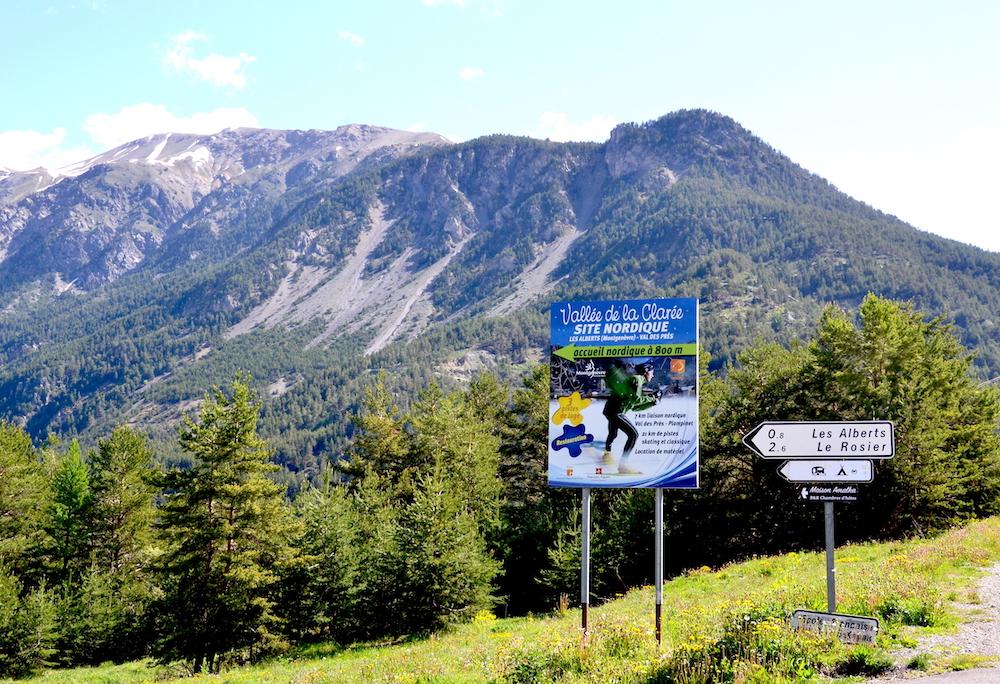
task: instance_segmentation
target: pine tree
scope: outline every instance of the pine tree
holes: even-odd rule
[[[270,451],[256,431],[259,409],[245,376],[233,380],[229,395],[215,388],[204,400],[197,421],[187,418],[180,434],[180,445],[194,460],[189,470],[171,470],[163,476],[164,501],[157,524],[166,549],[158,565],[165,597],[156,604],[156,615],[160,631],[153,652],[162,661],[185,659],[197,670],[218,671],[225,657],[250,661],[281,646],[273,597],[282,567],[291,561],[295,524],[281,490],[267,475],[277,468],[269,461]]]
[[[328,482],[323,487],[305,489],[296,500],[296,507],[304,527],[303,532],[296,545],[299,552],[297,562],[285,576],[282,588],[281,612],[288,632],[300,640],[324,637],[344,641],[354,638],[360,632],[360,622],[367,618],[359,612],[359,602],[365,588],[361,580],[361,552],[359,542],[360,517],[346,487],[335,486]]]
[[[509,610],[517,613],[552,604],[562,589],[551,572],[542,579],[544,569],[552,570],[554,565],[563,566],[563,553],[558,560],[549,552],[565,535],[572,534],[568,526],[579,525],[579,519],[572,516],[578,508],[576,491],[549,488],[547,480],[549,368],[540,364],[535,367],[519,389],[514,393],[511,405],[500,417],[499,472],[502,485],[500,526],[495,537],[494,546],[503,563],[499,584],[501,595],[505,597]],[[576,567],[578,575],[579,551],[577,547]]]
[[[55,653],[53,646],[56,636],[56,614],[51,595],[43,589],[37,589],[25,595],[21,582],[0,564],[0,677],[24,677],[50,664],[49,658]]]
[[[761,552],[819,544],[822,528],[816,524],[816,511],[797,504],[795,491],[776,475],[774,465],[752,455],[739,439],[762,420],[889,420],[895,424],[895,457],[875,464],[875,484],[861,488],[866,506],[838,506],[838,523],[845,539],[883,537],[937,529],[965,519],[995,514],[1000,504],[1000,438],[996,431],[1000,414],[1000,394],[971,376],[971,358],[941,318],[926,318],[909,305],[868,294],[855,315],[830,307],[824,313],[811,340],[787,349],[775,344],[760,344],[739,354],[739,367],[730,370],[725,380],[730,389],[703,433],[702,488],[681,506],[681,514],[700,521],[699,533],[674,542],[695,562],[725,562],[730,548],[751,546]]]
[[[356,431],[348,462],[344,466],[344,470],[348,475],[363,476],[367,469],[394,477],[400,476],[410,465],[407,454],[403,418],[386,385],[384,373],[379,375],[375,383],[365,388],[361,412],[353,418]]]
[[[145,617],[155,589],[149,567],[155,488],[146,481],[151,468],[152,452],[145,437],[128,427],[115,428],[110,438],[99,440],[97,449],[88,454],[91,491],[91,501],[89,522],[92,546],[92,560],[73,598],[75,616],[71,649],[76,662],[96,663],[111,660],[120,661],[145,655],[149,640]]]
[[[96,563],[111,574],[134,571],[145,562],[141,557],[150,542],[151,527],[155,511],[154,504],[155,488],[147,482],[153,455],[145,436],[126,426],[122,426],[115,429],[110,437],[99,441],[97,450],[89,455],[89,468],[92,500],[93,540]]]
[[[88,471],[78,441],[74,439],[65,455],[59,459],[51,483],[51,501],[47,529],[50,539],[51,574],[55,584],[73,585],[78,581],[89,562],[91,546],[89,523],[90,507],[92,500]]]
[[[406,415],[401,415],[381,383],[369,394],[365,412],[355,421],[360,430],[352,454],[354,479],[351,484],[359,515],[360,582],[366,588],[361,598],[367,636],[397,634],[439,628],[445,624],[467,618],[476,611],[491,605],[492,582],[499,567],[487,549],[486,539],[497,522],[500,486],[497,474],[497,438],[494,428],[472,409],[467,394],[447,394],[432,383]]]
[[[29,437],[23,429],[4,423],[0,423],[0,565],[5,565],[16,574],[25,575],[32,560],[33,552],[41,542],[43,525],[47,508],[48,489],[40,462]]]
[[[1000,415],[1000,397],[995,389],[983,388],[970,374],[972,358],[953,335],[951,327],[939,318],[927,320],[911,307],[869,294],[860,305],[857,325],[844,313],[832,308],[825,312],[814,340],[810,346],[811,362],[804,371],[802,396],[815,417],[848,420],[881,419],[895,422],[896,456],[878,468],[879,495],[873,518],[883,521],[880,532],[943,527],[953,521],[995,513],[1000,486],[1000,440],[995,431]]]
[[[396,548],[400,552],[396,559],[397,588],[393,604],[398,621],[397,630],[411,632],[440,628],[450,623],[469,620],[478,611],[491,608],[493,604],[491,586],[499,564],[489,556],[475,511],[470,510],[465,492],[454,482],[437,474],[418,478],[413,499],[400,513],[396,532]]]
[[[498,457],[499,438],[487,421],[482,420],[470,406],[469,393],[446,394],[433,383],[419,398],[406,417],[411,436],[407,443],[412,477],[446,481],[459,497],[461,508],[472,515],[480,534],[489,536],[497,523],[501,485],[498,475]]]

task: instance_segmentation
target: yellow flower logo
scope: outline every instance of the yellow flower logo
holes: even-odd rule
[[[560,397],[558,400],[560,407],[554,414],[552,418],[552,422],[557,425],[563,422],[567,422],[573,426],[579,426],[583,421],[583,417],[581,411],[591,404],[593,400],[582,398],[579,392],[574,392],[568,397]]]

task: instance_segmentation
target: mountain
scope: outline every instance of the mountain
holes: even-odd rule
[[[252,372],[266,398],[263,424],[290,470],[310,474],[343,448],[363,386],[378,368],[400,392],[428,381],[463,382],[479,368],[513,376],[540,357],[547,337],[547,301],[570,297],[699,296],[703,302],[703,341],[717,368],[754,339],[790,340],[808,328],[826,303],[854,307],[868,291],[913,302],[923,310],[952,318],[985,377],[1000,374],[1000,256],[919,231],[839,192],[723,115],[698,110],[677,112],[648,123],[618,126],[605,143],[555,143],[498,134],[455,145],[438,136],[356,125],[330,131],[235,130],[209,136],[166,134],[130,143],[70,169],[64,178],[0,178],[0,417],[23,423],[39,438],[48,431],[95,436],[126,420],[170,440],[178,415],[194,406],[209,384],[224,382],[242,367]]]
[[[193,258],[204,243],[231,244],[245,226],[267,214],[280,197],[317,191],[319,187],[355,170],[358,165],[400,157],[421,146],[445,144],[444,138],[431,134],[414,134],[368,126],[346,126],[334,131],[278,131],[247,129],[227,130],[212,136],[162,134],[135,141],[61,171],[58,179],[40,171],[8,175],[0,181],[0,252],[6,256],[0,264],[4,292],[45,277],[87,291],[113,281],[142,264],[153,253],[168,254],[172,260]]]

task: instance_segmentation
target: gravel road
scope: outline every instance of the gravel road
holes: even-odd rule
[[[978,585],[979,604],[952,604],[960,616],[961,623],[955,633],[943,635],[929,635],[918,639],[918,644],[915,648],[901,649],[893,654],[897,666],[892,671],[876,679],[868,680],[869,684],[913,680],[925,684],[940,683],[945,684],[1000,684],[1000,563],[990,568],[986,576],[981,579]],[[966,654],[997,658],[992,666],[928,676],[921,672],[907,669],[906,664],[918,653],[930,654],[933,660]]]

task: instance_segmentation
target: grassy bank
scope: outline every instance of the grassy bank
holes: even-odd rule
[[[786,617],[797,608],[825,610],[825,564],[821,553],[798,553],[752,560],[713,571],[705,567],[668,582],[664,592],[664,644],[657,650],[653,633],[653,587],[639,588],[592,611],[592,634],[588,648],[581,647],[578,610],[543,618],[496,619],[483,613],[472,623],[429,637],[396,644],[367,644],[341,648],[331,644],[316,645],[260,665],[234,669],[217,676],[180,677],[182,671],[139,663],[49,672],[27,681],[64,684],[164,682],[255,684],[259,683],[408,682],[690,682],[713,681],[756,682],[808,680],[822,675],[848,676],[874,673],[884,664],[886,650],[911,641],[913,630],[946,630],[955,626],[948,601],[975,602],[974,585],[983,568],[1000,559],[1000,520],[991,518],[930,539],[843,547],[837,551],[838,612],[878,616],[883,624],[877,648],[845,647],[827,638],[789,632]]]

